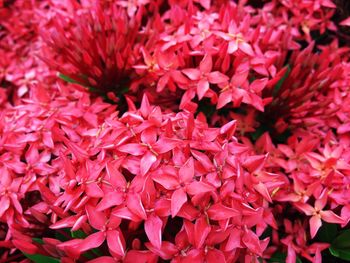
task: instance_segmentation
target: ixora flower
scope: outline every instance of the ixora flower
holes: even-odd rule
[[[321,195],[318,200],[315,201],[315,205],[313,208],[311,205],[304,203],[295,203],[294,205],[299,209],[305,213],[306,215],[311,216],[310,221],[310,233],[312,238],[314,238],[319,228],[321,227],[322,223],[321,219],[326,222],[331,223],[341,224],[345,223],[344,219],[337,215],[333,212],[329,210],[323,210],[327,202],[327,195],[325,191],[321,194]]]
[[[237,72],[231,79],[230,84],[223,88],[218,100],[217,107],[221,108],[233,98],[237,101],[239,106],[243,102],[254,107],[257,111],[241,106],[243,110],[237,113],[229,112],[238,122],[236,128],[244,133],[245,129],[251,132],[258,130],[270,131],[273,140],[284,134],[292,133],[300,129],[304,129],[308,132],[312,131],[318,134],[324,134],[336,128],[338,134],[345,134],[349,131],[348,87],[350,79],[348,57],[349,48],[339,47],[339,43],[335,40],[327,46],[316,46],[314,41],[303,50],[291,52],[288,65],[279,71],[274,79],[258,79],[249,84],[247,80],[248,76],[247,66],[237,67]],[[263,96],[258,96],[254,90],[263,90]],[[320,50],[316,53],[312,52],[315,48]],[[251,85],[249,89],[242,87]],[[224,123],[226,120],[218,119]]]
[[[125,9],[116,4],[109,2],[104,4],[98,2],[94,3],[84,4],[75,3],[70,10],[64,10],[65,7],[57,7],[57,10],[54,9],[52,21],[49,19],[47,28],[41,31],[41,35],[47,46],[46,51],[40,56],[49,66],[73,80],[98,92],[114,91],[118,94],[128,87],[131,76],[131,67],[135,64],[137,47],[146,36],[139,35],[139,28],[141,23],[142,13],[141,7],[135,16],[129,17]]]
[[[37,83],[39,81],[44,83],[48,86],[54,82],[55,78],[54,72],[50,71],[42,61],[36,57],[36,52],[41,49],[42,43],[37,33],[39,27],[42,22],[38,14],[47,7],[46,3],[40,2],[5,1],[4,7],[0,12],[5,11],[0,15],[2,18],[0,22],[0,51],[2,58],[0,64],[0,87],[6,88],[6,93],[8,97],[8,102],[15,104],[20,103],[20,98],[28,96],[30,85]]]
[[[104,250],[104,243],[106,239],[108,248],[103,255],[110,256],[116,260],[159,257],[165,259],[173,258],[213,261],[216,256],[226,260],[243,256],[248,253],[252,258],[262,257],[269,238],[259,239],[267,225],[276,228],[271,210],[266,207],[258,208],[260,203],[271,203],[271,194],[275,187],[285,182],[277,182],[281,177],[274,177],[274,184],[269,184],[267,175],[262,174],[266,156],[255,156],[253,151],[238,143],[234,136],[235,128],[235,120],[220,128],[209,128],[202,115],[196,118],[189,112],[163,113],[159,107],[149,105],[148,98],[144,97],[140,109],[127,112],[119,118],[115,115],[106,118],[100,129],[89,129],[74,142],[69,141],[57,133],[55,137],[63,147],[59,156],[54,162],[54,167],[61,167],[61,171],[55,181],[59,189],[49,184],[49,179],[42,178],[37,182],[38,190],[50,210],[41,209],[38,203],[34,208],[36,218],[40,218],[42,213],[51,218],[51,228],[57,231],[70,228],[74,231],[81,230],[87,236],[83,239],[73,239],[58,243],[56,248],[64,255],[77,259],[82,257],[92,249]],[[83,145],[89,144],[89,150],[83,151]],[[214,247],[225,247],[225,253]]]
[[[295,262],[301,258],[318,263],[326,253],[341,257],[348,253],[337,253],[337,238],[333,241],[322,234],[347,235],[350,221],[350,130],[349,97],[350,76],[349,51],[334,24],[335,4],[329,0],[272,0],[261,2],[253,0],[234,1],[182,0],[161,1],[139,0],[128,1],[62,0],[38,1],[0,0],[0,76],[0,262],[19,261],[27,257],[66,262],[222,262]],[[119,103],[116,107],[89,93],[86,86]],[[60,72],[69,83],[57,79],[53,70]],[[340,26],[347,26],[350,20],[343,17]],[[126,88],[129,93],[120,99]]]
[[[197,110],[199,102],[206,98],[219,109],[237,108],[244,104],[252,106],[262,112],[271,101],[271,91],[283,76],[286,70],[285,62],[289,50],[298,50],[301,46],[297,41],[307,40],[312,43],[309,31],[302,35],[302,30],[319,31],[323,33],[325,29],[336,30],[330,19],[334,11],[334,5],[329,1],[318,1],[313,4],[307,1],[300,1],[296,4],[283,1],[273,1],[266,3],[260,12],[241,2],[238,4],[233,1],[227,1],[220,10],[217,5],[213,5],[209,8],[202,9],[188,1],[175,4],[171,2],[169,10],[161,15],[162,25],[158,36],[152,36],[152,45],[146,45],[142,51],[144,62],[134,66],[137,78],[133,83],[134,88],[141,86],[146,87],[150,90],[156,90],[160,97],[166,91],[171,92],[164,94],[178,100],[181,95],[180,109],[193,111]],[[182,19],[187,19],[185,24],[178,22]]]
[[[285,238],[281,239],[281,243],[285,244],[288,248],[288,254],[287,252],[286,262],[296,262],[297,258],[297,254],[301,254],[303,257],[312,262],[320,262],[321,252],[328,248],[329,244],[324,243],[316,242],[311,245],[308,245],[306,236],[305,228],[306,226],[300,220],[296,220],[293,222],[285,218],[283,224],[286,230],[286,234],[287,234]]]
[[[343,106],[344,102],[348,101],[348,96],[346,96],[347,84],[349,81],[348,65],[345,58],[342,54],[347,51],[337,48],[337,44],[335,41],[331,46],[325,47],[317,54],[311,53],[314,46],[314,42],[304,50],[299,52],[295,52],[290,60],[290,72],[286,73],[286,77],[276,94],[273,100],[266,109],[266,113],[272,118],[276,120],[275,127],[278,132],[283,133],[287,128],[292,129],[295,127],[306,127],[309,129],[316,129],[325,132],[331,127],[342,129],[337,114]],[[333,56],[328,55],[334,51],[332,46],[336,47]],[[278,114],[275,113],[278,107]],[[309,59],[305,60],[306,56]]]
[[[334,23],[331,19],[335,12],[336,8],[334,1],[328,0],[318,0],[312,1],[298,0],[294,1],[274,0],[267,3],[263,8],[262,19],[268,19],[270,23],[273,22],[275,27],[281,27],[292,30],[288,33],[296,40],[304,40],[311,42],[312,40],[311,33],[317,31],[323,34],[328,30],[335,31],[336,27]],[[271,13],[269,15],[265,12]]]
[[[62,133],[75,142],[86,130],[99,125],[99,121],[107,116],[102,113],[107,109],[114,111],[115,107],[102,103],[101,99],[91,101],[87,92],[78,91],[82,89],[74,85],[57,84],[49,89],[45,84],[30,85],[28,95],[20,98],[15,105],[6,101],[2,103],[0,128],[1,132],[0,141],[0,167],[2,175],[0,185],[1,198],[0,221],[7,226],[6,235],[1,235],[1,253],[11,259],[19,254],[13,250],[16,248],[28,254],[46,254],[32,242],[32,238],[44,232],[50,219],[47,215],[51,209],[62,215],[64,212],[52,206],[52,196],[48,190],[41,195],[37,189],[44,189],[41,184],[46,185],[55,193],[59,192],[59,187],[57,173],[60,169],[54,165],[53,155],[59,156],[61,151],[64,151],[57,138],[62,138]],[[74,148],[75,144],[66,140],[67,145],[72,148],[75,153],[79,152],[79,147]],[[52,76],[48,75],[47,84],[51,81]],[[38,64],[32,63],[33,68]],[[60,108],[64,111],[56,111]],[[77,128],[76,123],[80,124]]]
[[[313,238],[317,237],[321,227],[324,227],[324,223],[335,224],[344,227],[349,222],[348,203],[347,198],[350,193],[348,186],[349,168],[349,155],[347,145],[350,143],[346,140],[339,140],[334,133],[328,132],[321,140],[317,134],[305,131],[302,134],[300,131],[288,139],[287,144],[280,144],[276,147],[272,144],[271,139],[267,133],[257,141],[257,148],[270,152],[270,157],[265,167],[266,171],[281,172],[291,182],[281,186],[274,192],[273,197],[275,204],[278,202],[287,203],[308,217],[301,220],[302,216],[298,213],[293,213],[291,209],[284,210],[292,218],[298,218],[303,226],[303,231],[309,232],[311,239],[306,235],[300,235],[300,230],[295,230],[295,237],[289,234],[285,237],[281,235],[281,242],[287,247],[288,253],[288,258],[295,258],[298,254],[312,261],[317,260],[309,255],[311,254],[318,257],[317,262],[320,262],[320,252],[330,245],[314,242],[310,243]],[[289,223],[287,233],[290,233],[291,227]]]
[[[210,54],[206,54],[203,59],[200,63],[199,65],[199,69],[191,68],[185,69],[181,71],[189,78],[189,79],[198,83],[197,86],[197,95],[199,99],[202,99],[209,89],[209,83],[216,84],[222,83],[227,81],[228,77],[222,73],[218,71],[212,71],[213,63],[212,58]]]

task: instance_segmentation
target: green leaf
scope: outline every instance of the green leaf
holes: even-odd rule
[[[75,238],[83,239],[87,237],[87,236],[82,230],[78,230],[76,231],[72,231],[71,234],[72,237]]]
[[[289,65],[287,63],[286,68],[287,66],[287,70],[286,72],[283,76],[278,82],[275,87],[273,91],[273,97],[277,97],[275,96],[279,93],[278,92],[281,88],[284,82],[289,75],[291,71],[291,69]]]
[[[99,94],[103,96],[104,96],[105,100],[107,97],[104,95],[106,94],[101,94],[101,90],[98,89],[90,86],[88,86],[73,79],[61,73],[59,73],[58,77],[67,82],[70,83],[78,84],[88,89],[90,92]],[[129,90],[126,88],[122,90],[125,93]],[[85,78],[83,75],[82,78]]]
[[[350,251],[350,228],[349,230],[341,231],[339,235],[334,239],[331,245],[333,248],[340,249],[348,249],[349,253]]]
[[[25,253],[23,253],[27,258],[36,263],[60,263],[60,260],[55,258],[42,255],[38,254],[32,255]]]
[[[78,82],[71,78],[61,73],[60,74],[59,72],[58,77],[65,81],[69,83],[78,83]]]
[[[331,254],[335,257],[337,257],[344,260],[349,261],[350,261],[350,249],[341,249],[330,247],[329,250]]]
[[[85,85],[61,73],[59,73],[58,77],[67,82],[70,83],[78,84],[89,89],[89,91],[93,92],[94,93],[99,93],[100,91],[98,89],[91,87]]]
[[[340,258],[344,260],[350,261],[350,230],[343,230],[345,231],[341,231],[340,233],[333,241],[330,248],[329,249],[330,253],[334,256]]]
[[[33,241],[39,244],[44,244],[44,241],[42,239],[38,238],[32,238]]]

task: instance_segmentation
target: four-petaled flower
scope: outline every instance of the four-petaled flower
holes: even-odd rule
[[[307,215],[311,217],[309,221],[311,238],[315,237],[318,231],[318,230],[322,225],[322,220],[329,223],[342,224],[344,223],[344,219],[341,217],[335,214],[333,211],[329,210],[323,210],[327,203],[327,193],[326,188],[322,193],[320,197],[315,201],[314,207],[306,203],[295,203],[294,205],[303,212]]]

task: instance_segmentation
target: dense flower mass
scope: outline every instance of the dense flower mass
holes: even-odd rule
[[[341,262],[349,259],[350,222],[350,56],[348,28],[350,23],[342,1],[320,0],[217,1],[203,0],[135,0],[131,1],[61,0],[0,0],[0,262],[199,262]]]
[[[139,36],[138,32],[141,23],[142,13],[140,12],[131,18],[129,18],[126,9],[109,3],[103,4],[86,4],[82,6],[77,3],[71,2],[68,10],[61,10],[65,13],[54,12],[47,30],[42,32],[42,38],[48,45],[48,50],[42,54],[42,59],[50,64],[54,69],[63,74],[84,85],[103,91],[124,88],[120,85],[128,85],[127,79],[132,77],[130,70],[136,59],[134,53],[135,45],[137,45],[136,40]],[[140,44],[145,41],[139,40]]]

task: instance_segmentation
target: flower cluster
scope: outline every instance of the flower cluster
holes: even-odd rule
[[[0,183],[0,262],[26,261],[25,257],[37,262],[51,261],[72,262],[299,262],[303,260],[314,262],[335,262],[335,257],[350,260],[347,242],[350,237],[350,107],[350,50],[337,27],[349,27],[349,18],[339,21],[336,1],[326,0],[215,1],[201,0],[138,0],[130,1],[60,0],[42,1],[0,0],[0,37]]]
[[[135,54],[137,49],[136,40],[139,36],[138,34],[141,22],[142,14],[141,10],[131,18],[129,18],[125,9],[121,7],[107,3],[103,4],[96,2],[95,4],[87,3],[81,6],[77,3],[71,2],[68,10],[63,9],[63,14],[53,11],[53,17],[48,21],[47,30],[42,31],[43,38],[48,45],[47,50],[41,56],[43,60],[50,64],[52,68],[81,84],[93,88],[98,91],[105,91],[126,88],[122,86],[128,84],[128,79],[132,77],[130,70],[135,63]],[[60,5],[53,7],[60,10]],[[139,45],[144,41],[138,39]]]
[[[229,2],[224,3],[224,7],[202,3],[198,6],[185,2],[181,4],[171,4],[167,11],[152,15],[152,10],[161,8],[145,0],[134,7],[138,12],[127,15],[127,10],[121,9],[122,3],[118,2],[117,6],[100,6],[102,4],[73,7],[73,15],[71,10],[63,11],[65,15],[57,14],[61,19],[54,18],[54,26],[44,31],[44,39],[54,50],[55,56],[48,63],[62,73],[87,86],[109,90],[113,89],[118,95],[124,89],[123,85],[129,84],[131,90],[149,89],[151,101],[176,101],[181,98],[180,108],[192,111],[196,110],[195,96],[199,101],[207,97],[219,110],[229,103],[231,107],[238,107],[243,103],[250,105],[261,111],[270,100],[269,96],[263,96],[264,89],[271,90],[284,73],[283,64],[289,50],[299,49],[300,45],[295,41],[309,39],[300,33],[300,18],[286,27],[289,18],[283,15],[297,6],[290,6],[283,8],[276,2],[276,7],[269,5],[261,10]],[[301,18],[313,20],[312,25],[317,23],[312,18],[318,13],[332,16],[332,5],[324,3],[320,5],[312,6],[305,4],[305,14],[299,14]],[[309,28],[323,32],[325,28],[321,22]],[[146,25],[140,25],[143,16],[149,16]],[[331,21],[325,18],[325,23],[332,25]],[[63,60],[57,60],[57,56]]]

